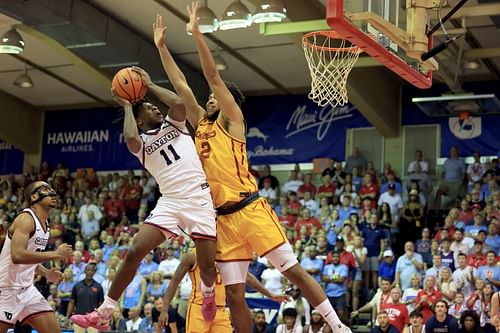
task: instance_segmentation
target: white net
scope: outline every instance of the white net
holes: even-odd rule
[[[348,97],[346,83],[350,72],[362,51],[356,46],[339,36],[333,31],[322,31],[320,32],[315,32],[304,35],[302,42],[303,47],[308,64],[312,81],[311,84],[311,90],[309,94],[309,98],[322,107],[329,104],[333,107],[342,106],[348,102]]]

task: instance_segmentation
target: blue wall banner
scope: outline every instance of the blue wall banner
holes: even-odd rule
[[[24,152],[16,148],[10,144],[0,139],[0,175],[15,174],[22,174],[24,165]]]
[[[304,95],[300,96],[275,96],[252,98],[248,98],[244,106],[244,111],[247,124],[247,143],[248,155],[252,164],[271,164],[305,162],[311,162],[314,158],[331,157],[341,160],[345,158],[346,128],[371,127],[370,123],[366,120],[356,108],[351,105],[334,108],[328,106],[321,108],[311,101]]]
[[[134,169],[142,168],[138,159],[129,152],[123,139],[121,113],[115,109],[91,109],[89,110],[61,111],[54,111],[46,112],[42,154],[42,161],[47,161],[51,167],[55,167],[56,163],[61,162],[66,167],[73,171],[78,168],[93,168],[98,171]]]
[[[270,324],[277,325],[278,313],[280,306],[278,302],[265,298],[246,298],[247,305],[250,309],[261,310],[265,313],[267,323]]]

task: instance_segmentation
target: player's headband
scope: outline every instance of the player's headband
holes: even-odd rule
[[[46,184],[43,184],[39,186],[35,188],[34,188],[30,194],[30,199],[31,201],[31,196],[34,194],[38,194],[38,198],[34,201],[30,202],[30,205],[34,205],[42,200],[46,197],[56,197],[57,195],[56,191],[52,189],[52,187]]]

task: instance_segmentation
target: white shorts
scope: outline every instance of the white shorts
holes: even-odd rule
[[[53,313],[53,310],[46,300],[36,288],[33,285],[22,289],[18,288],[14,289],[0,288],[0,324],[7,326],[13,326],[18,320],[22,323],[26,320],[35,316],[46,313]]]
[[[193,239],[203,239],[216,240],[216,213],[213,204],[210,192],[206,192],[198,196],[185,199],[176,199],[161,197],[158,201],[156,206],[147,218],[144,223],[163,232],[167,239],[174,238],[183,232],[188,234]]]

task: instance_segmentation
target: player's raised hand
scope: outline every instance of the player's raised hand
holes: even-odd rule
[[[158,318],[158,324],[160,328],[164,328],[168,321],[168,311],[166,309],[162,309],[162,310],[159,317]]]
[[[52,269],[48,269],[45,275],[45,276],[48,282],[53,283],[59,283],[63,278],[63,273],[57,270]]]
[[[187,9],[189,16],[189,21],[186,26],[186,30],[188,34],[191,34],[199,32],[198,21],[198,12],[200,5],[199,1],[195,1],[197,2],[192,2],[191,6],[187,5]]]
[[[131,103],[127,100],[116,95],[115,90],[112,86],[111,91],[111,93],[113,97],[113,100],[119,104],[120,106],[124,107],[128,105],[131,105]]]
[[[162,16],[158,15],[157,14],[155,22],[153,23],[154,41],[155,44],[157,48],[162,48],[165,44],[166,31],[167,27],[164,25],[163,21]]]
[[[60,260],[66,260],[69,256],[73,255],[73,250],[71,246],[71,245],[64,243],[60,245],[59,245],[55,252],[56,252]]]
[[[152,83],[151,77],[150,76],[145,70],[140,67],[136,66],[132,66],[132,70],[141,76],[141,78],[144,84],[149,87]]]

